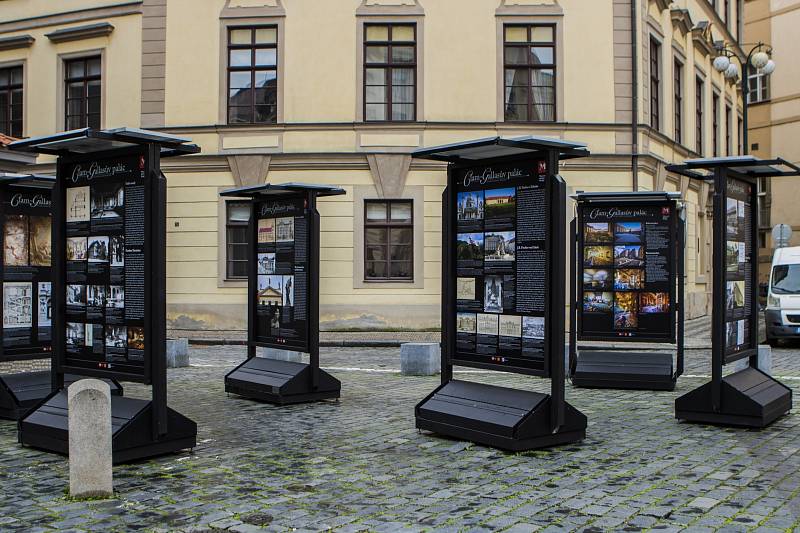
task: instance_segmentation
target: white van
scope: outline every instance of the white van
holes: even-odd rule
[[[800,338],[800,247],[776,248],[773,256],[767,295],[767,304],[765,315],[767,342],[772,345],[776,344],[779,339]]]

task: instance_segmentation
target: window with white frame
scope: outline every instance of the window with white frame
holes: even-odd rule
[[[769,85],[769,75],[762,72],[758,69],[755,73],[748,75],[748,93],[747,95],[748,103],[756,103],[765,101],[770,98]]]

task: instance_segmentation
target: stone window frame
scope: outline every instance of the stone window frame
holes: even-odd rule
[[[237,202],[248,201],[251,199],[244,197],[240,198],[232,197],[220,197],[219,195],[222,191],[229,190],[231,186],[217,187],[218,199],[217,222],[218,241],[217,246],[217,288],[247,288],[248,284],[248,279],[227,278],[227,201]]]
[[[555,101],[554,120],[541,122],[521,122],[515,121],[505,122],[504,75],[504,29],[506,25],[552,25],[554,29],[555,65],[566,65],[564,52],[565,44],[564,29],[565,19],[563,11],[559,5],[532,5],[528,6],[518,5],[502,5],[495,11],[496,31],[496,122],[502,124],[520,125],[529,124],[555,124],[565,121],[565,90],[564,75],[555,74]]]
[[[22,133],[21,138],[27,137],[27,130],[28,122],[27,118],[28,106],[28,68],[27,61],[24,57],[20,59],[17,59],[0,62],[0,69],[22,67],[22,96],[23,100],[22,107]]]
[[[68,61],[96,56],[100,56],[101,68],[100,80],[101,84],[100,129],[106,128],[106,109],[108,102],[107,94],[108,80],[108,59],[105,47],[97,48],[65,53],[57,54],[56,82],[56,124],[55,131],[59,132],[65,131],[66,123],[66,95],[65,66]]]
[[[408,185],[404,187],[402,194],[390,198],[380,194],[375,186],[371,185],[354,186],[353,197],[353,289],[373,288],[388,289],[409,289],[424,288],[425,275],[424,270],[425,207],[424,186],[420,185]],[[365,280],[365,259],[364,255],[365,245],[365,200],[411,200],[413,216],[413,279],[408,281],[388,280]]]
[[[372,6],[370,10],[356,10],[356,85],[355,123],[365,125],[382,125],[388,127],[399,125],[415,124],[425,120],[424,109],[425,79],[425,43],[424,12],[414,6]],[[365,116],[365,25],[406,24],[415,26],[416,49],[415,78],[415,119],[410,121],[366,121]],[[396,9],[406,7],[414,9]]]
[[[242,16],[224,15],[220,18],[219,57],[219,85],[218,124],[233,127],[256,127],[265,129],[274,128],[284,123],[285,67],[285,15],[280,13],[262,16]],[[277,68],[276,122],[272,123],[262,123],[228,124],[228,37],[229,29],[237,27],[256,27],[258,26],[273,26],[277,28],[277,50],[276,54]]]

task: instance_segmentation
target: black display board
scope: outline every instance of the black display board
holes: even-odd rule
[[[545,360],[545,317],[550,263],[547,258],[550,235],[548,198],[553,188],[552,179],[545,174],[537,174],[537,162],[522,164],[481,166],[454,170],[454,184],[449,189],[451,200],[456,207],[452,224],[456,228],[455,241],[450,243],[449,253],[455,258],[453,275],[456,279],[455,305],[456,311],[456,344],[450,360],[455,364],[475,364],[488,365],[505,370],[545,375],[548,369]]]
[[[51,264],[51,203],[50,192],[54,178],[28,176],[0,175],[0,206],[3,229],[2,284],[2,306],[3,322],[2,347],[0,351],[0,360],[31,359],[51,356],[52,305]]]
[[[759,369],[758,344],[758,256],[758,221],[757,196],[758,179],[800,175],[800,168],[781,159],[763,160],[750,156],[689,160],[681,165],[670,165],[666,169],[690,178],[709,182],[713,187],[713,221],[712,376],[710,382],[676,399],[675,404],[676,418],[694,422],[755,427],[764,427],[789,411],[792,405],[792,390]],[[743,369],[723,375],[725,365],[746,358],[749,364]]]
[[[161,157],[199,152],[199,148],[182,138],[151,131],[134,129],[94,130],[89,128],[11,143],[10,149],[58,155],[56,183],[52,192],[53,231],[52,292],[53,393],[19,421],[19,441],[24,444],[66,454],[68,441],[66,373],[151,385],[152,401],[114,396],[111,407],[115,423],[112,436],[114,462],[129,461],[195,446],[197,424],[166,406],[166,179],[160,169]]]
[[[153,350],[148,340],[153,339],[157,346],[166,337],[153,329],[165,326],[146,319],[146,315],[154,316],[154,312],[147,313],[146,295],[153,287],[154,266],[152,248],[146,240],[157,220],[150,209],[159,179],[148,175],[148,170],[153,171],[147,150],[143,148],[133,153],[62,159],[59,164],[59,177],[56,196],[61,203],[59,210],[64,213],[66,232],[57,244],[58,256],[66,273],[63,300],[60,294],[56,299],[65,311],[64,348],[58,351],[60,367],[65,371],[151,383]]]
[[[336,398],[340,395],[341,384],[337,379],[319,368],[319,273],[320,217],[317,207],[317,198],[346,194],[343,189],[332,186],[298,183],[266,184],[223,191],[221,197],[250,198],[247,308],[248,312],[248,359],[225,376],[225,392],[282,405]],[[258,357],[255,350],[259,347],[309,353],[309,364]]]
[[[675,342],[676,260],[678,239],[677,206],[673,200],[633,202],[618,201],[606,202],[578,203],[578,292],[581,305],[578,311],[578,340]]]
[[[252,203],[253,211],[252,215],[256,222],[256,236],[251,236],[256,244],[255,323],[254,340],[265,346],[307,352],[309,348],[309,303],[308,292],[310,284],[309,275],[309,231],[313,223],[310,219],[314,214],[308,207],[308,199],[302,194],[284,200],[272,199]]]
[[[566,185],[558,174],[559,160],[589,155],[584,145],[538,137],[504,138],[498,137],[417,150],[413,156],[448,162],[448,182],[442,197],[443,239],[442,280],[442,384],[415,407],[417,428],[510,450],[523,450],[577,441],[585,437],[586,417],[564,400],[565,222]],[[454,364],[550,378],[550,395],[453,379]]]
[[[753,350],[757,350],[757,329],[758,305],[756,272],[754,267],[757,263],[757,227],[753,225],[753,206],[757,204],[756,185],[740,179],[727,177],[725,181],[725,206],[724,263],[725,293],[724,332],[724,362],[728,363],[753,354]]]

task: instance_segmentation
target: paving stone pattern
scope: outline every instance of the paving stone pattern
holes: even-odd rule
[[[675,392],[608,391],[567,388],[567,399],[589,417],[588,437],[582,443],[528,453],[507,453],[414,430],[413,406],[440,383],[437,377],[400,377],[398,349],[325,349],[320,360],[343,384],[341,400],[281,408],[225,395],[222,376],[245,357],[242,346],[192,348],[191,367],[169,370],[169,405],[199,422],[198,447],[193,451],[114,468],[116,497],[112,500],[80,502],[67,499],[68,466],[65,458],[18,446],[15,423],[0,423],[0,531],[94,530],[195,531],[317,530],[358,531],[603,531],[607,530],[706,531],[788,531],[800,527],[800,417],[792,413],[761,432],[678,423],[673,417],[673,398],[703,383],[704,377],[682,377]],[[459,378],[547,392],[547,381],[503,373],[458,372]],[[775,373],[797,377],[784,382],[800,393],[800,350],[778,349],[774,359]],[[695,375],[707,371],[708,352],[690,351],[689,365]],[[126,383],[126,395],[145,397],[145,387]]]

